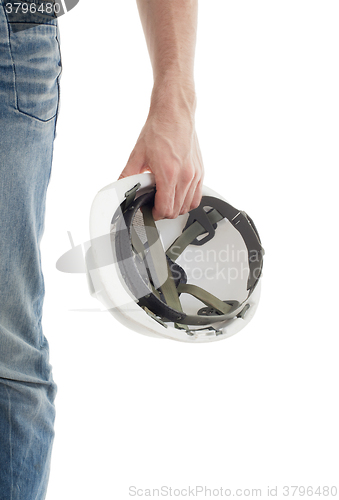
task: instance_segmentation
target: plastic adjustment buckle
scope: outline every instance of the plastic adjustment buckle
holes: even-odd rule
[[[190,226],[195,222],[198,222],[202,227],[208,234],[204,238],[200,239],[195,238],[191,243],[193,245],[199,245],[197,246],[203,245],[214,237],[215,233],[215,229],[217,228],[217,224],[212,224],[207,216],[207,214],[214,210],[212,209],[208,212],[207,212],[200,206],[195,209],[189,212],[189,216],[185,226],[182,232],[183,232]]]

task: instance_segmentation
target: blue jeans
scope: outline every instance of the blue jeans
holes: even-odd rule
[[[27,29],[20,29],[20,25],[26,18],[16,25],[11,23],[5,8],[5,0],[0,1],[0,344],[0,500],[43,500],[46,495],[54,433],[55,408],[54,403],[57,388],[53,380],[51,366],[49,362],[49,347],[41,326],[42,311],[45,288],[41,269],[40,244],[44,229],[46,191],[49,184],[59,100],[59,83],[61,71],[61,62],[59,42],[59,30],[56,18],[45,19],[43,24],[33,24]]]

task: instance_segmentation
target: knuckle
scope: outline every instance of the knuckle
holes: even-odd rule
[[[178,217],[179,213],[175,212],[170,212],[166,217],[166,218],[171,219],[176,219]]]
[[[174,219],[178,217],[179,213],[180,212],[172,208],[168,207],[163,210],[163,214],[164,218],[169,219]]]
[[[171,218],[172,210],[170,206],[166,203],[162,202],[155,207],[156,208],[156,212],[159,217],[160,218],[164,219],[165,218]]]
[[[194,200],[191,202],[190,209],[191,210],[198,208],[200,204],[200,200],[196,199],[197,200]]]
[[[192,182],[195,176],[195,172],[192,164],[185,166],[183,170],[181,175],[182,181],[186,184],[188,184]]]
[[[166,180],[169,184],[170,185],[175,185],[177,181],[178,175],[178,170],[175,166],[171,165],[166,166],[165,164],[163,168],[166,173]]]
[[[185,205],[181,208],[180,212],[180,216],[181,215],[185,214],[190,211],[190,207],[186,205]]]

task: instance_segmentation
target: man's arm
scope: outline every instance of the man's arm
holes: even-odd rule
[[[155,205],[153,213],[155,219],[174,218],[198,206],[200,202],[203,177],[203,163],[195,128],[194,120],[196,105],[196,97],[194,83],[194,60],[197,26],[198,0],[136,0],[152,65],[154,82],[149,113],[145,124],[120,178],[150,170],[155,175],[156,187]]]

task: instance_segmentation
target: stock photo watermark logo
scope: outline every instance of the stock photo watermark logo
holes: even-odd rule
[[[55,24],[54,20],[71,11],[79,2],[79,0],[32,0],[24,1],[4,0],[4,7],[8,20],[13,32],[23,31],[34,27],[37,25]]]
[[[215,285],[219,283],[221,287],[230,289],[242,283],[244,287],[250,273],[249,262],[259,265],[253,270],[255,279],[259,278],[261,274],[260,255],[257,251],[236,248],[234,244],[226,244],[220,249],[209,249],[205,251],[199,248],[192,249],[188,248],[180,255],[179,266],[174,262],[170,262],[169,267],[173,280],[180,280],[184,272],[185,278],[198,284],[202,283]],[[113,250],[113,242],[111,232],[81,244],[75,245],[70,231],[68,232],[71,248],[62,255],[56,262],[56,268],[60,271],[66,273],[90,275],[100,269],[113,265],[118,265],[120,262]],[[161,276],[152,276],[154,286],[158,289],[164,284],[168,277],[167,271]],[[133,257],[148,268],[152,266],[147,257],[151,252],[152,244],[142,258],[137,254]],[[85,257],[93,245],[99,257],[94,264]],[[75,311],[94,312],[107,312],[97,308],[95,309],[78,309]],[[174,255],[176,251],[175,245],[172,249]],[[136,298],[140,300],[141,296]]]

